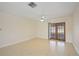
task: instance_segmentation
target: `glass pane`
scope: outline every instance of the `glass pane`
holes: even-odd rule
[[[63,40],[64,40],[64,26],[62,25],[60,25],[56,28],[58,28],[58,39]]]
[[[51,34],[51,38],[54,39],[56,38],[56,34],[54,33],[56,33],[56,29],[55,25],[53,25],[51,30],[52,30]]]
[[[49,30],[48,28],[49,34],[49,38],[51,38],[51,34],[52,30],[51,24],[47,25],[49,26]]]

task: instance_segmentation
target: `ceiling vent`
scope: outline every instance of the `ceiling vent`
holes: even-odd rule
[[[35,8],[37,6],[34,2],[30,2],[28,5],[33,8]]]

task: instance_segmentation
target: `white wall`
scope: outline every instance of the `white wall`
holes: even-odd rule
[[[36,24],[34,23],[37,23],[33,20],[29,18],[24,18],[17,16],[5,13],[0,13],[0,28],[2,28],[2,30],[0,32],[0,47],[6,46],[11,44],[16,43],[21,41],[28,40],[35,37],[36,28]]]
[[[48,22],[47,21],[41,22],[39,20],[37,21],[31,18],[25,18],[18,16],[13,15],[5,13],[0,13],[0,28],[2,28],[2,30],[0,32],[0,47],[6,46],[11,44],[23,41],[28,40],[32,38],[38,37],[46,39],[48,39]],[[66,42],[72,42],[72,21],[73,21],[71,16],[67,17],[63,17],[49,20],[49,22],[53,23],[58,22],[66,22]]]
[[[37,26],[38,24],[37,31],[37,37],[44,38],[44,39],[48,39],[48,22],[46,21],[42,22],[38,21],[38,22]]]
[[[73,35],[73,42],[74,46],[79,54],[79,5],[75,11],[74,10],[73,18],[74,22],[73,20],[73,32],[74,30]]]
[[[73,32],[72,28],[73,30],[72,25],[73,21],[72,16],[67,16],[69,17],[64,17],[52,19],[47,22],[48,21],[43,22],[43,23],[39,21],[38,24],[38,37],[39,37],[43,38],[48,39],[48,22],[52,23],[65,22],[66,24],[66,42],[72,42],[72,32]]]

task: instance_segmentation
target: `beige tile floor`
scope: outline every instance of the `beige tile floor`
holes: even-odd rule
[[[0,48],[0,56],[77,56],[78,55],[75,50],[72,44],[70,43],[66,43],[62,41],[49,40],[43,39],[33,39],[28,41],[27,41],[17,44],[2,48]]]

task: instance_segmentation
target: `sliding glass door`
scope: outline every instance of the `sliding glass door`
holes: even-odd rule
[[[65,23],[57,23],[56,28],[57,26],[57,39],[59,40],[63,40],[64,42],[65,38]]]
[[[51,23],[47,24],[50,25],[48,27],[50,28],[48,29],[49,31],[49,39],[62,40],[64,41],[65,39],[65,23],[63,22],[61,23]]]
[[[55,24],[53,24],[49,23],[49,38],[51,39],[55,39],[56,37],[56,28]]]

